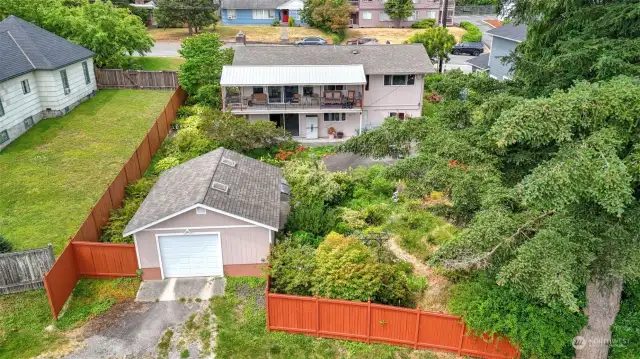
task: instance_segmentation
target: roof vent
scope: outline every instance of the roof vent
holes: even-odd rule
[[[352,49],[352,54],[356,55],[359,54],[359,50],[358,49],[354,49],[353,51]]]
[[[224,157],[223,157],[221,161],[224,164],[231,167],[236,167],[237,162],[228,158]]]
[[[228,192],[229,186],[225,184],[215,181],[213,181],[211,187],[213,189],[217,190],[221,192],[226,193]]]
[[[281,193],[286,195],[290,195],[291,190],[289,185],[285,183],[281,183],[280,186],[280,191]]]

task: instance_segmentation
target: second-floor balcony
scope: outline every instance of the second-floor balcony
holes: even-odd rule
[[[221,82],[223,94],[224,108],[237,114],[280,113],[348,112],[361,112],[363,107],[363,93],[366,79],[362,65],[353,65],[337,66],[324,65],[320,66],[224,66]]]

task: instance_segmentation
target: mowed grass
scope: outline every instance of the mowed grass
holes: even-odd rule
[[[44,289],[29,291],[23,293],[0,296],[0,352],[0,359],[13,359],[30,358],[46,351],[55,351],[67,341],[63,331],[79,327],[95,316],[105,312],[115,303],[134,299],[140,282],[137,278],[119,278],[114,280],[94,279],[82,279],[74,289],[71,299],[53,331],[45,331],[46,327],[54,323],[46,294]]]
[[[0,153],[0,232],[19,250],[37,248],[53,243],[55,253],[61,253],[70,236],[74,235],[89,213],[90,209],[97,201],[139,144],[171,96],[171,91],[123,90],[101,90],[95,97],[78,106],[65,116],[41,121],[11,144]]]
[[[430,352],[381,344],[370,344],[328,339],[319,339],[309,336],[266,331],[266,319],[264,307],[264,298],[265,280],[256,278],[227,278],[225,296],[211,298],[211,305],[217,320],[217,333],[215,351],[216,357],[230,359],[268,358],[273,359],[305,358],[324,359],[340,358],[359,359],[421,359],[454,358],[454,355]]]
[[[17,294],[13,294],[0,296],[0,359],[27,358],[37,355],[52,346],[62,344],[64,340],[62,334],[55,332],[48,332],[44,329],[53,322],[47,297],[44,289],[40,289]]]
[[[248,25],[242,26],[218,25],[215,30],[211,27],[203,28],[203,33],[217,32],[222,40],[235,40],[235,36],[239,31],[243,31],[246,35],[247,41],[252,41],[274,43],[279,43],[281,35],[282,28],[278,26],[277,27],[265,25],[259,26],[252,26]],[[373,37],[377,38],[380,44],[384,44],[388,39],[392,44],[400,44],[407,40],[412,35],[418,32],[424,31],[424,29],[402,28],[360,28],[358,29],[348,29],[347,34],[347,39],[354,39],[360,37]],[[332,43],[332,37],[317,29],[304,26],[287,28],[286,29],[290,43],[308,36],[318,36]],[[180,41],[188,36],[188,30],[184,28],[172,28],[170,29],[154,29],[149,31],[150,35],[157,41]],[[452,33],[458,42],[466,31],[459,27],[448,27],[447,29]]]
[[[139,65],[142,70],[151,71],[178,71],[180,66],[184,62],[184,58],[178,57],[150,57],[147,56],[143,57],[136,57],[135,62]]]

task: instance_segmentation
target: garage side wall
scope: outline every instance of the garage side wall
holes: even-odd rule
[[[221,241],[224,275],[229,276],[262,276],[262,267],[266,265],[270,249],[270,239],[276,236],[269,230],[235,218],[209,211],[204,214],[197,214],[194,209],[148,228],[135,234],[135,240],[140,267],[143,271],[143,280],[150,280],[162,279],[160,267],[160,262],[157,243],[157,236],[182,234],[187,231],[192,234],[203,233],[219,232]]]

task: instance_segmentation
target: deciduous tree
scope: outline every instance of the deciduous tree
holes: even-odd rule
[[[411,43],[422,43],[431,59],[439,63],[441,58],[448,61],[448,56],[456,42],[455,38],[445,27],[436,27],[434,28],[430,28],[411,36],[408,41]],[[443,71],[443,69],[439,69],[439,73]]]
[[[302,19],[308,24],[327,32],[339,34],[345,31],[349,23],[350,15],[353,7],[345,0],[309,0],[305,2],[301,15]]]
[[[159,21],[167,26],[174,23],[187,25],[190,36],[198,32],[203,27],[215,23],[216,19],[215,14],[216,9],[211,0],[158,0],[155,14]]]
[[[384,12],[388,15],[390,19],[394,20],[396,27],[400,27],[401,21],[411,16],[415,8],[412,0],[387,0],[384,4]]]

